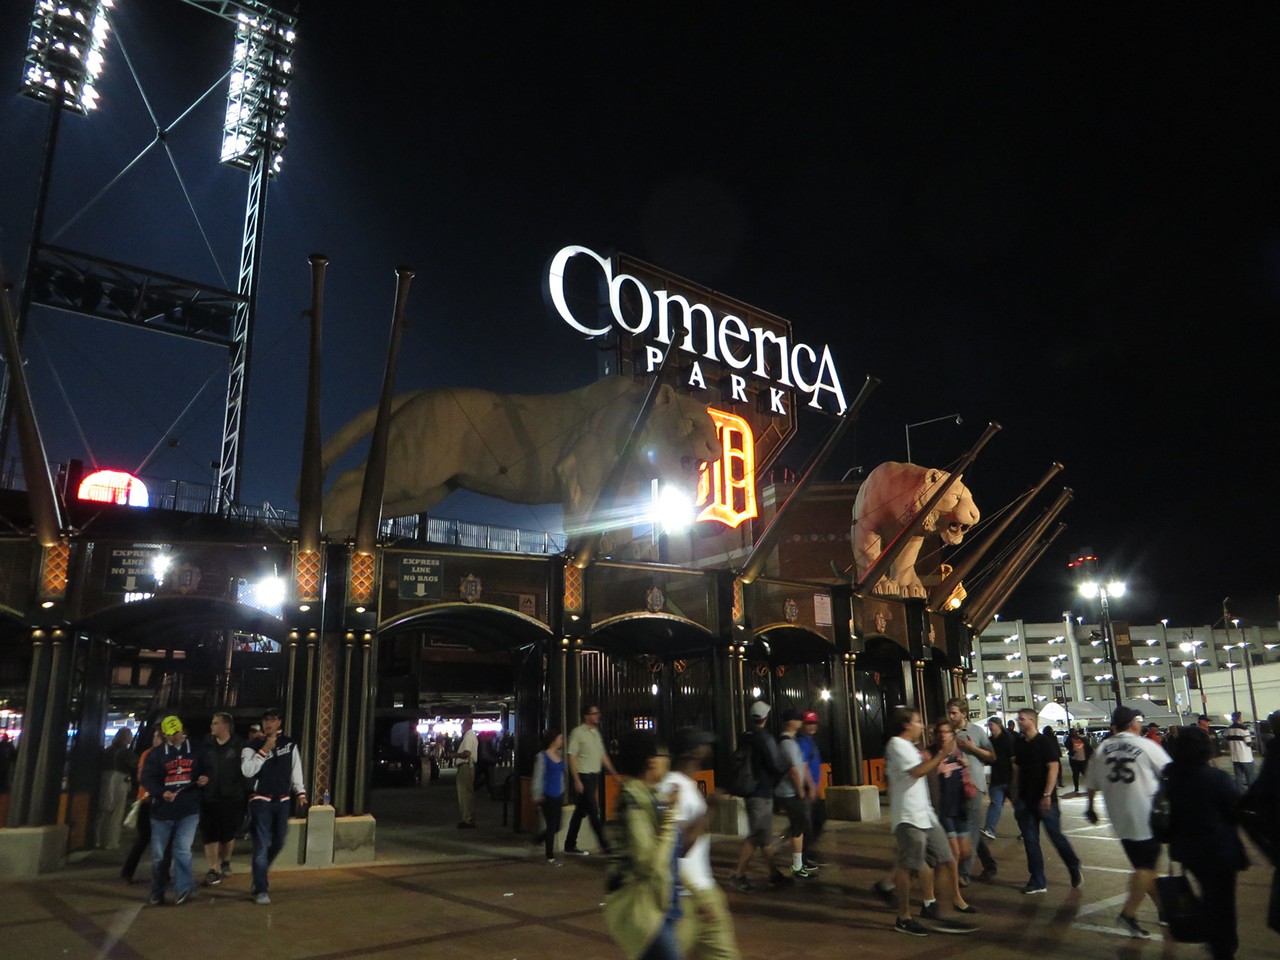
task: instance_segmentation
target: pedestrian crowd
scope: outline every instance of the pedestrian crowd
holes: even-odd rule
[[[1249,867],[1241,827],[1275,864],[1280,816],[1280,762],[1255,763],[1250,732],[1237,712],[1221,739],[1230,754],[1231,774],[1212,765],[1216,742],[1205,716],[1192,726],[1161,729],[1127,706],[1118,707],[1100,739],[1079,728],[1061,738],[1030,709],[1020,710],[1008,725],[999,717],[973,723],[966,698],[953,698],[927,730],[915,708],[895,707],[887,718],[884,764],[894,856],[890,869],[872,887],[893,910],[892,930],[913,937],[975,934],[981,909],[968,895],[975,882],[992,882],[1000,871],[991,849],[1006,804],[1011,804],[1028,871],[1023,896],[1044,896],[1053,881],[1042,850],[1042,833],[1054,849],[1070,889],[1084,885],[1084,865],[1062,828],[1059,800],[1070,772],[1072,791],[1086,795],[1085,818],[1100,824],[1098,799],[1132,869],[1115,925],[1126,936],[1147,939],[1152,931],[1138,913],[1148,899],[1171,937],[1206,942],[1213,960],[1231,960],[1238,950],[1236,892],[1238,873]],[[605,745],[599,705],[588,705],[567,737],[558,729],[546,730],[532,768],[531,795],[544,825],[536,840],[549,867],[596,851],[581,844],[586,823],[607,860],[606,927],[631,960],[738,957],[733,918],[710,859],[711,822],[725,793],[705,789],[715,735],[684,727],[665,741],[650,730],[632,730]],[[138,833],[121,874],[130,883],[145,851],[152,853],[150,904],[183,903],[198,889],[191,856],[198,830],[204,847],[206,887],[227,881],[236,840],[249,835],[253,846],[250,895],[257,904],[269,904],[269,868],[284,845],[293,804],[304,810],[308,802],[298,745],[283,733],[280,712],[269,709],[245,740],[237,735],[231,715],[214,714],[207,742],[192,741],[178,716],[163,717],[140,756],[124,730],[104,753],[96,839],[104,848],[118,845],[125,809]],[[739,895],[812,881],[824,866],[817,851],[826,817],[818,713],[787,708],[774,726],[770,704],[757,700],[731,754],[726,792],[742,799],[745,830],[725,885]],[[475,767],[484,751],[468,719],[453,751],[461,828],[474,828]],[[1273,874],[1266,924],[1280,934],[1280,874]],[[603,816],[606,777],[616,786],[614,817]],[[573,804],[562,850],[557,852],[565,805]],[[1280,710],[1265,725],[1280,730]],[[1167,850],[1168,876],[1160,875]]]
[[[1069,770],[1074,793],[1087,795],[1086,820],[1098,824],[1098,797],[1132,869],[1116,922],[1119,933],[1143,940],[1152,934],[1137,912],[1150,899],[1168,936],[1205,943],[1213,960],[1231,960],[1237,951],[1236,879],[1249,864],[1238,831],[1242,824],[1274,863],[1280,807],[1280,762],[1254,770],[1239,715],[1226,734],[1235,777],[1210,765],[1214,747],[1206,723],[1163,731],[1126,706],[1114,710],[1109,731],[1097,740],[1078,729],[1061,741],[1052,729],[1039,729],[1037,710],[1021,709],[1010,726],[994,716],[984,724],[969,721],[967,700],[957,697],[926,733],[919,711],[899,706],[889,718],[884,763],[895,852],[892,868],[873,888],[894,910],[893,930],[912,936],[973,934],[979,910],[965,894],[974,881],[993,881],[999,870],[990,848],[1006,802],[1012,806],[1029,875],[1020,892],[1029,898],[1048,894],[1051,880],[1041,845],[1047,836],[1072,890],[1084,885],[1084,864],[1062,829],[1059,799]],[[739,957],[728,902],[710,868],[708,816],[720,799],[695,778],[709,763],[713,735],[686,727],[664,742],[650,731],[630,731],[618,742],[615,771],[602,748],[586,761],[620,778],[616,817],[602,832],[597,829],[599,784],[572,774],[582,762],[558,731],[550,731],[535,765],[535,799],[546,816],[542,839],[548,864],[560,865],[553,848],[570,780],[575,780],[576,817],[589,819],[610,856],[604,915],[609,932],[631,960]],[[769,732],[770,705],[756,701],[732,757],[729,791],[743,798],[746,832],[726,885],[742,894],[812,879],[822,866],[815,847],[823,827],[816,712],[783,710],[777,739]],[[1273,874],[1267,925],[1280,934],[1280,875]],[[598,738],[600,708],[590,707],[582,725]],[[912,907],[913,881],[921,897],[918,912]],[[1167,848],[1170,876],[1159,874]],[[779,837],[773,825],[778,813],[785,825]],[[1280,710],[1268,724],[1280,730]]]
[[[151,853],[150,905],[163,905],[172,884],[172,902],[180,905],[191,899],[200,884],[215,887],[232,876],[232,855],[237,840],[247,835],[252,843],[250,896],[258,905],[269,905],[269,868],[285,844],[292,805],[304,811],[308,802],[298,744],[283,733],[281,712],[269,708],[245,739],[236,735],[233,716],[220,711],[211,718],[209,740],[201,742],[189,738],[181,718],[173,715],[162,718],[152,729],[149,747],[135,758],[130,748],[132,736],[126,728],[119,733],[103,757],[97,836],[100,847],[116,848],[123,824],[130,823],[138,832],[120,873],[126,883],[132,883],[144,853]],[[207,868],[198,884],[194,870],[192,853],[198,831],[202,842]],[[130,783],[137,784],[133,805],[128,804]]]

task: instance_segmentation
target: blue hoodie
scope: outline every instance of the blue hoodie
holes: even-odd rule
[[[199,814],[204,791],[197,784],[198,777],[209,775],[206,753],[203,747],[186,738],[178,747],[166,742],[150,750],[143,765],[141,778],[143,786],[152,798],[151,815],[152,819],[177,820]],[[165,791],[176,791],[176,796],[171,802],[164,799]]]

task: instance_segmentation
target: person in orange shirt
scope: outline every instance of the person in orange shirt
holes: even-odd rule
[[[142,766],[151,750],[162,742],[162,735],[158,725],[152,729],[151,745],[140,756],[137,762],[135,780],[138,784],[136,800],[141,803],[136,827],[137,835],[121,870],[121,877],[127,883],[131,884],[142,855],[150,846],[151,827],[150,818],[150,797],[141,783],[141,774]]]

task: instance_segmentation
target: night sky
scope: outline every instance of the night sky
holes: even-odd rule
[[[913,459],[946,468],[995,420],[1005,427],[965,476],[985,514],[993,516],[1060,459],[1075,494],[1064,535],[1001,612],[1003,619],[1054,620],[1066,609],[1093,615],[1073,594],[1066,560],[1087,545],[1132,589],[1112,614],[1135,622],[1214,623],[1225,595],[1247,623],[1276,621],[1274,348],[1280,273],[1276,62],[1280,9],[1267,5],[1029,4],[955,8],[896,3],[844,5],[837,20],[821,10],[662,4],[386,4],[302,3],[284,172],[269,192],[264,270],[252,370],[243,500],[293,508],[304,401],[310,251],[328,254],[323,415],[326,434],[377,401],[398,263],[416,267],[397,387],[465,385],[517,392],[563,391],[595,377],[596,351],[545,310],[539,288],[546,260],[566,243],[626,252],[793,321],[797,338],[831,346],[850,400],[868,373],[885,381],[825,471],[828,478],[905,456],[904,425],[958,412],[964,417],[911,430]],[[217,163],[225,82],[166,137],[217,260],[209,252],[164,151],[154,148],[90,210],[63,228],[150,140],[155,129],[119,44],[112,43],[97,113],[64,121],[45,234],[49,242],[234,288],[247,176]],[[50,459],[87,458],[82,430],[100,465],[134,468],[160,443],[144,475],[211,482],[220,439],[226,363],[220,349],[37,309],[27,342],[29,370]],[[228,69],[230,26],[177,0],[117,0],[116,28],[159,122],[167,125]],[[48,108],[17,95],[30,5],[15,0],[0,7],[0,75],[10,78],[0,105],[0,253],[9,276],[21,273],[30,227]],[[558,523],[556,509],[503,506],[458,494],[436,512],[542,530]],[[783,461],[801,469],[833,421],[808,416]]]

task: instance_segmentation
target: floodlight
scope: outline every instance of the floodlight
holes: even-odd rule
[[[266,153],[266,171],[273,175],[279,172],[282,163],[281,152],[286,143],[285,120],[289,106],[288,85],[292,77],[292,60],[295,38],[293,17],[279,12],[262,3],[250,2],[242,4],[247,10],[237,12],[232,64],[220,160],[231,165],[251,170],[259,154]]]
[[[696,513],[693,499],[687,492],[673,486],[668,485],[663,487],[653,505],[653,520],[669,531],[678,531],[688,528],[694,521]]]
[[[37,0],[32,16],[31,31],[24,63],[23,94],[83,115],[96,108],[99,95],[94,85],[102,71],[109,28],[106,11],[114,6],[114,0]]]
[[[1099,586],[1095,581],[1084,581],[1079,584],[1078,589],[1079,594],[1086,598],[1093,598],[1098,596]]]
[[[156,555],[151,562],[152,572],[158,585],[162,584],[168,571],[172,564],[172,557],[164,553]]]
[[[1106,586],[1107,593],[1111,597],[1122,597],[1126,591],[1126,584],[1122,581],[1117,580],[1109,582]]]

